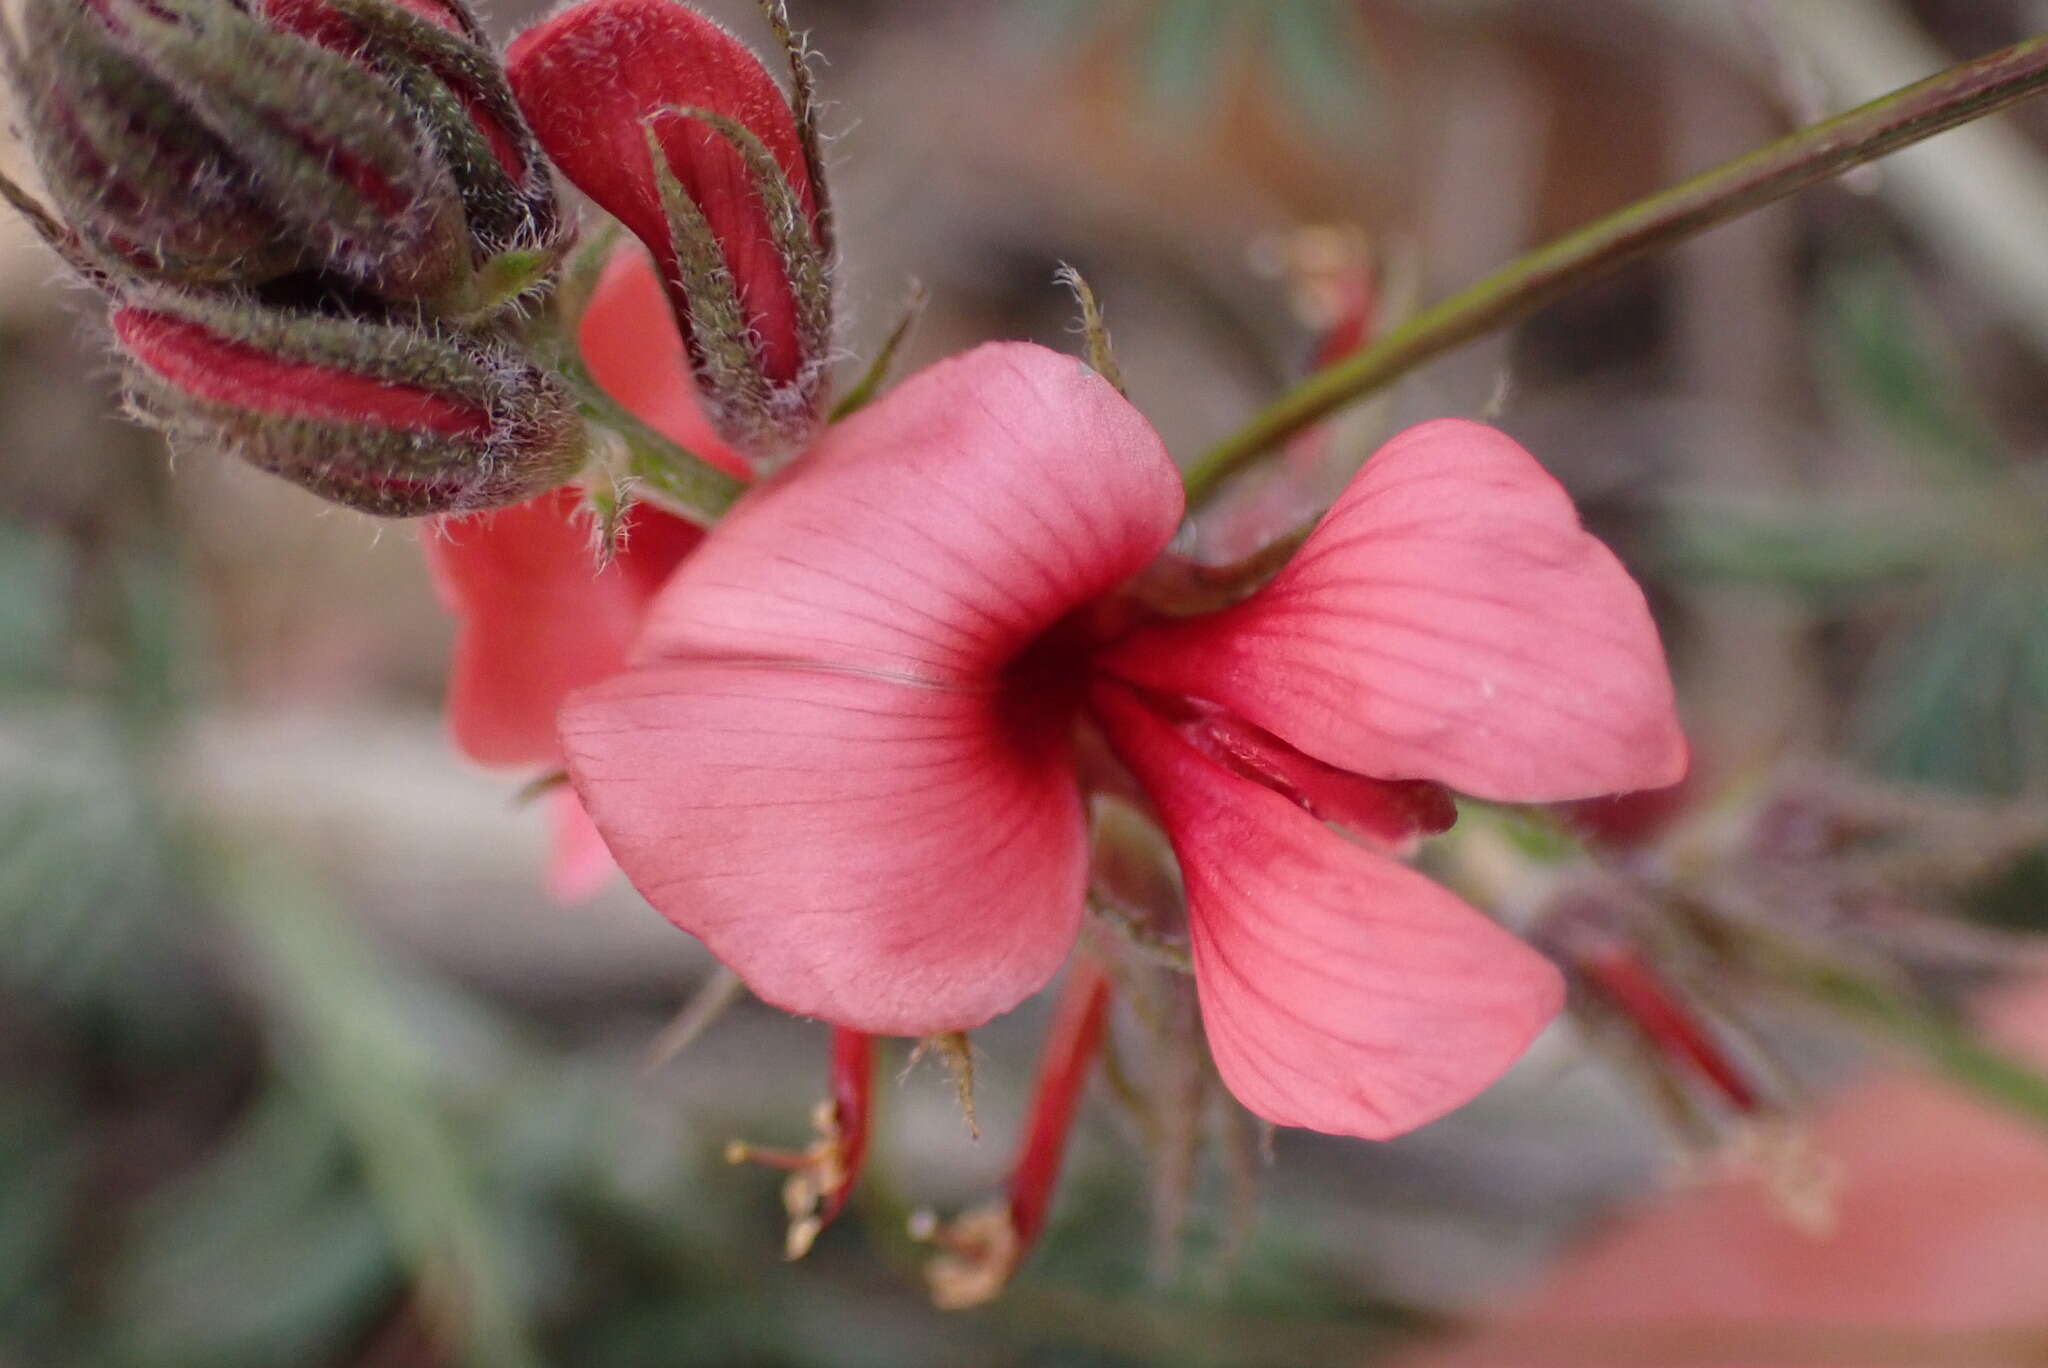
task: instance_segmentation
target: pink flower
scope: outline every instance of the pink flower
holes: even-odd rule
[[[1814,1120],[1810,1143],[1834,1172],[1831,1229],[1820,1234],[1791,1222],[1756,1178],[1740,1176],[1648,1198],[1560,1260],[1513,1308],[1450,1343],[1401,1360],[1407,1368],[1570,1368],[1609,1363],[1662,1368],[2009,1368],[2040,1362],[2040,1323],[2048,1280],[2048,1146],[2037,1122],[1992,1110],[1943,1081],[1891,1070],[1848,1089]],[[2048,1059],[2048,985],[2038,979],[2002,996],[1992,1016],[1998,1035],[2035,1066]]]
[[[1153,622],[1113,592],[1163,550],[1184,512],[1178,475],[1153,431],[1113,388],[1069,356],[1006,343],[935,365],[826,434],[797,468],[752,492],[662,591],[628,672],[575,695],[561,715],[571,778],[626,874],[648,899],[779,1007],[873,1033],[920,1035],[975,1027],[1045,984],[1073,946],[1088,880],[1080,737],[1103,737],[1155,807],[1182,865],[1204,1025],[1224,1079],[1246,1106],[1276,1122],[1371,1137],[1400,1133],[1460,1104],[1498,1075],[1558,1008],[1560,981],[1547,960],[1379,848],[1443,827],[1451,815],[1434,783],[1503,802],[1551,801],[1674,782],[1686,763],[1660,644],[1640,592],[1535,460],[1494,430],[1451,420],[1409,430],[1375,456],[1284,571],[1250,600],[1203,617]],[[1337,818],[1372,843],[1348,841],[1317,818]]]
[[[593,537],[577,489],[561,489],[487,515],[441,521],[422,538],[429,566],[445,606],[460,619],[447,700],[449,726],[462,753],[483,764],[557,766],[563,763],[555,715],[570,692],[620,672],[656,592],[702,539],[701,529],[643,502],[627,513],[623,539],[613,563],[599,570]],[[595,379],[642,420],[733,474],[744,474],[744,465],[713,436],[699,411],[658,281],[644,255],[624,252],[608,266],[581,324],[580,347]],[[550,797],[554,850],[549,879],[551,891],[568,902],[594,891],[610,873],[611,861],[572,794]]]

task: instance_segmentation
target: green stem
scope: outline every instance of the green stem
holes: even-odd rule
[[[582,415],[596,430],[593,440],[613,439],[624,452],[624,471],[663,507],[700,526],[711,527],[745,490],[744,482],[658,432],[617,402],[599,385],[584,362],[576,338],[582,317],[619,235],[615,227],[596,232],[570,254],[544,308],[527,321],[522,337],[535,356],[567,383]]]
[[[107,289],[111,283],[106,268],[96,260],[79,235],[60,220],[27,190],[4,174],[0,174],[0,200],[20,214],[34,233],[84,281],[98,288]]]
[[[1228,478],[1285,439],[1446,351],[1520,318],[1638,256],[1679,241],[1856,166],[2018,102],[2048,85],[2048,35],[2042,35],[1958,66],[1786,137],[1588,225],[1536,250],[1418,315],[1365,349],[1308,377],[1194,462],[1185,477],[1190,508],[1208,500]]]
[[[574,388],[583,416],[623,445],[626,453],[626,471],[665,508],[704,528],[713,525],[745,491],[744,482],[663,436],[604,393],[577,357],[563,353],[553,358],[556,366]]]
[[[2037,1125],[2048,1126],[2048,1078],[2025,1062],[1985,1043],[1966,1025],[1925,1008],[1899,992],[1831,965],[1809,962],[1786,966],[1794,982],[1808,997],[1919,1053],[1939,1074]]]
[[[828,422],[837,423],[863,408],[876,396],[887,377],[897,355],[926,306],[928,295],[921,282],[912,281],[905,304],[896,322],[863,376],[838,402],[829,415]]]

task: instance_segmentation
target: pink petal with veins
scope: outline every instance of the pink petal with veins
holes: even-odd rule
[[[1661,644],[1641,592],[1611,552],[1582,529],[1566,492],[1529,454],[1501,432],[1470,422],[1442,419],[1404,431],[1372,457],[1289,565],[1255,596],[1217,614],[1166,624],[1137,633],[1107,658],[1105,668],[1132,681],[1218,702],[1329,765],[1382,779],[1430,779],[1482,798],[1515,802],[1562,800],[1674,783],[1688,761]]]
[[[658,600],[635,657],[644,663],[711,657],[781,660],[992,688],[1017,655],[1071,612],[1092,603],[1148,563],[1171,538],[1183,507],[1178,476],[1157,435],[1115,389],[1076,360],[1027,343],[987,345],[913,375],[872,406],[830,429],[796,466],[752,491]],[[1080,662],[1048,672],[1075,686]]]
[[[643,504],[628,514],[625,541],[613,565],[598,570],[592,531],[575,489],[563,489],[491,513],[435,522],[423,536],[423,547],[440,597],[459,620],[447,701],[448,720],[460,750],[481,764],[557,764],[556,711],[570,692],[620,671],[655,591],[702,537],[700,529]]]
[[[666,917],[699,937],[764,1000],[786,1010],[877,1034],[919,1035],[976,1027],[1045,984],[1064,959],[1077,931],[1086,879],[1086,841],[1065,730],[1053,725],[1013,731],[991,689],[909,686],[896,679],[802,667],[693,663],[637,669],[577,695],[563,712],[562,735],[574,784],[629,880]]]
[[[1377,1139],[1405,1133],[1466,1102],[1502,1075],[1562,1005],[1562,979],[1548,961],[1446,891],[1385,856],[1345,840],[1281,797],[1197,753],[1131,691],[1111,682],[1095,688],[1090,698],[1113,743],[1151,796],[1179,859],[1187,892],[1195,971],[1205,1031],[1224,1082],[1245,1106],[1273,1123]]]

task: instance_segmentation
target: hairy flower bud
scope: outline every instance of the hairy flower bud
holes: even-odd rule
[[[8,72],[26,116],[26,134],[43,180],[60,213],[92,252],[148,277],[190,284],[263,280],[298,267],[302,254],[298,241],[280,234],[274,209],[266,202],[239,152],[189,114],[170,86],[123,46],[122,31],[105,12],[74,0],[27,0],[20,14],[27,51],[6,45]]]
[[[28,109],[33,150],[53,198],[86,245],[124,273],[175,284],[254,286],[308,268],[343,277],[385,299],[468,305],[476,264],[506,249],[545,246],[557,232],[546,171],[493,56],[466,12],[437,0],[273,0],[252,10],[233,0],[26,0],[23,50],[8,44],[8,72]]]
[[[460,193],[473,250],[481,257],[498,251],[547,247],[559,236],[558,214],[549,167],[517,105],[500,62],[474,15],[461,0],[260,0],[255,9],[267,22],[380,71],[402,95],[427,132]]]
[[[178,443],[225,450],[337,503],[387,517],[481,510],[531,497],[570,480],[584,460],[583,434],[571,400],[545,372],[498,340],[360,320],[297,314],[240,303],[151,292],[124,300],[113,310],[112,327],[130,365],[132,408]]]
[[[805,440],[820,415],[830,344],[832,309],[827,226],[809,108],[794,109],[760,61],[717,24],[673,0],[585,0],[524,34],[511,45],[507,66],[514,89],[544,148],[572,182],[643,240],[659,264],[709,410],[724,437],[758,461],[772,461]]]

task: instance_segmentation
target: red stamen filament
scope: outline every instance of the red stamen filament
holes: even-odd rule
[[[872,1118],[873,1037],[857,1031],[834,1027],[830,1066],[830,1097],[817,1104],[812,1119],[818,1138],[803,1151],[757,1147],[741,1141],[730,1142],[725,1150],[728,1163],[754,1163],[791,1174],[783,1188],[783,1200],[790,1222],[786,1239],[786,1256],[794,1261],[807,1253],[821,1231],[844,1210],[864,1163]]]
[[[1061,992],[1038,1071],[1036,1087],[1005,1200],[971,1210],[943,1225],[926,1216],[913,1222],[912,1236],[933,1242],[941,1252],[927,1265],[927,1278],[935,1303],[946,1309],[961,1309],[987,1302],[1002,1290],[1044,1227],[1083,1088],[1101,1045],[1110,1003],[1111,981],[1101,965],[1086,956],[1079,958]]]
[[[1578,967],[1584,976],[1664,1057],[1691,1069],[1710,1083],[1736,1110],[1747,1113],[1757,1111],[1760,1099],[1742,1072],[1694,1014],[1689,1011],[1657,972],[1633,953],[1621,947],[1604,947],[1581,956]]]

